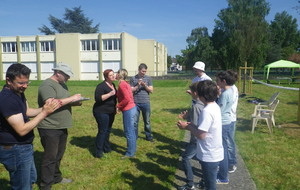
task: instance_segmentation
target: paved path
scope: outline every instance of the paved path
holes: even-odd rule
[[[229,184],[223,185],[217,185],[217,189],[220,190],[257,190],[256,186],[251,177],[247,169],[243,160],[239,154],[238,149],[237,151],[237,155],[238,163],[237,170],[233,173],[228,175],[230,180]],[[180,157],[179,164],[175,177],[176,177],[175,184],[177,185],[172,189],[176,189],[177,186],[186,184],[185,183],[185,176],[184,172],[182,168],[181,158]],[[200,179],[201,173],[201,167],[198,161],[196,160],[192,160],[192,163],[194,171],[194,176],[195,176],[194,180],[195,182],[199,182],[201,178]],[[190,137],[190,132],[186,131],[184,142],[188,142]]]

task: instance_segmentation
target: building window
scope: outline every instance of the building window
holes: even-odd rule
[[[1,63],[3,64],[3,71],[6,72],[9,67],[13,64],[18,64],[15,62],[5,62]]]
[[[81,43],[81,50],[84,51],[95,51],[99,50],[99,44],[98,40],[82,40]]]
[[[23,62],[24,65],[28,67],[31,71],[31,72],[36,73],[37,71],[37,63],[33,62],[35,63],[27,62]]]
[[[121,50],[121,40],[119,39],[107,39],[103,40],[103,50],[113,51],[120,50]]]
[[[21,48],[22,52],[36,52],[36,43],[34,42],[21,42]]]
[[[42,41],[44,42],[40,42],[41,48],[41,52],[53,52],[55,48],[54,47],[55,43],[54,45],[54,41]]]
[[[107,61],[109,62],[103,62],[102,64],[102,68],[104,72],[106,69],[111,69],[115,72],[117,72],[120,68],[120,62],[116,61],[117,62],[111,61]]]
[[[97,62],[81,62],[81,72],[84,73],[92,73],[99,72],[99,63]]]
[[[2,45],[2,49],[3,53],[10,53],[17,52],[17,43],[15,42],[3,42]]]
[[[44,73],[53,73],[52,67],[53,69],[55,67],[55,64],[52,62],[41,62],[41,72]]]

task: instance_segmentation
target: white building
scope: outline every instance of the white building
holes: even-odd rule
[[[147,64],[148,68],[147,74],[151,76],[161,76],[167,74],[167,48],[161,43],[151,40],[141,40],[127,33],[98,33],[90,34],[66,33],[51,35],[0,37],[1,46],[0,47],[0,74],[0,80],[5,79],[5,73],[8,67],[14,63],[20,63],[24,64],[30,68],[32,72],[30,80],[43,80],[49,77],[53,74],[52,68],[55,67],[55,64],[61,62],[69,64],[72,68],[74,75],[70,80],[98,80],[103,79],[102,72],[106,69],[112,69],[116,71],[121,68],[127,69],[129,76],[134,76],[137,72],[138,66],[141,62]]]

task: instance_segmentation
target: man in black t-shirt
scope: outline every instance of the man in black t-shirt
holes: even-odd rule
[[[10,175],[10,183],[12,189],[32,189],[32,184],[36,182],[37,177],[33,154],[33,147],[32,143],[34,138],[33,130],[39,122],[43,120],[46,116],[56,110],[60,106],[60,102],[56,100],[49,100],[45,106],[37,109],[29,108],[24,93],[29,84],[30,69],[21,64],[13,64],[8,69],[6,73],[6,84],[0,93],[0,163],[2,163],[8,171]],[[30,121],[29,117],[36,117]]]

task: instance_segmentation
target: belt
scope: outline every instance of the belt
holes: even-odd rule
[[[2,147],[4,148],[2,149],[7,149],[7,150],[12,148],[14,145],[0,145]]]

